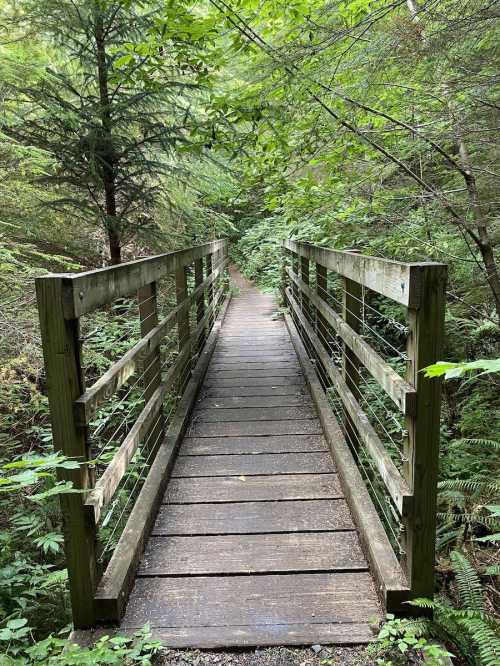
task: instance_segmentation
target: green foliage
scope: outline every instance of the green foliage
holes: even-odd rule
[[[452,552],[451,557],[453,571],[456,577],[459,608],[455,608],[440,600],[433,601],[422,599],[411,602],[415,607],[433,610],[433,619],[426,621],[429,633],[445,639],[456,647],[459,653],[471,664],[478,666],[496,666],[500,659],[500,623],[497,617],[485,611],[485,593],[477,573],[465,556],[459,552]]]
[[[421,655],[428,666],[443,666],[448,663],[446,657],[453,657],[452,653],[426,637],[427,625],[425,621],[416,619],[397,619],[394,615],[388,614],[375,642],[367,649],[367,653],[374,658],[377,666],[405,666],[409,663],[417,663]]]
[[[484,359],[475,361],[459,363],[439,362],[424,369],[425,376],[431,378],[445,376],[445,379],[454,379],[462,377],[467,373],[471,373],[477,370],[482,370],[477,376],[479,377],[486,374],[496,373],[500,373],[500,359],[494,359],[488,360]]]
[[[0,630],[0,651],[6,645],[6,652],[0,655],[0,666],[25,666],[39,664],[46,666],[102,666],[106,665],[129,666],[151,666],[153,658],[161,647],[159,642],[152,640],[148,627],[138,631],[131,636],[118,635],[114,636],[105,635],[98,639],[93,647],[82,647],[66,639],[58,638],[51,635],[44,639],[29,646],[25,645],[25,640],[30,630],[25,620],[10,620],[4,629]]]

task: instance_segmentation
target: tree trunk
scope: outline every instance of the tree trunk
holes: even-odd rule
[[[115,160],[113,145],[113,123],[109,93],[108,76],[108,68],[103,17],[103,11],[95,1],[93,14],[94,18],[94,32],[99,90],[101,126],[102,130],[100,144],[97,148],[97,157],[100,162],[101,174],[105,197],[106,218],[105,222],[108,238],[110,261],[112,265],[121,263],[121,239],[119,219],[117,215]]]

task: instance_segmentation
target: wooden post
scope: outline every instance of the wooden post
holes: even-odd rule
[[[203,290],[196,299],[196,319],[198,324],[203,319],[205,312],[205,296]],[[203,281],[203,259],[197,259],[194,264],[195,270],[195,288],[199,287]],[[202,350],[206,337],[203,331],[200,335],[198,342],[198,351]]]
[[[447,272],[446,265],[432,264],[415,267],[421,274],[417,282],[420,293],[420,308],[408,308],[408,320],[409,330],[407,346],[408,363],[407,379],[417,390],[416,416],[407,417],[406,424],[408,435],[405,445],[405,463],[403,472],[414,497],[414,508],[411,516],[403,517],[405,530],[403,539],[404,561],[412,597],[432,597],[434,590],[435,547],[436,529],[436,505],[439,452],[441,385],[438,379],[425,378],[421,370],[441,359],[444,334],[445,291]]]
[[[322,344],[327,351],[329,356],[331,356],[331,347],[329,343],[330,337],[330,333],[328,323],[318,310],[315,307],[316,319],[316,330]],[[315,264],[316,270],[316,292],[319,298],[326,302],[327,298],[328,280],[328,275],[326,267],[316,262]],[[331,383],[328,378],[328,374],[321,364],[317,367],[320,372],[320,378],[323,385],[325,387]]]
[[[342,317],[347,324],[357,333],[361,331],[362,302],[362,285],[348,278],[342,277],[343,290],[342,309]],[[361,365],[358,359],[346,343],[342,342],[342,375],[348,387],[352,392],[358,402],[360,399],[359,384],[360,378],[359,369]],[[358,434],[356,429],[350,418],[344,410],[344,425],[348,440],[355,449],[358,441]]]
[[[310,282],[310,262],[308,258],[300,256],[300,276],[304,283],[309,286]],[[309,322],[310,320],[310,305],[309,298],[301,291],[301,299],[300,301],[302,311],[305,315]]]
[[[157,282],[152,282],[138,290],[139,311],[141,336],[143,337],[158,325]],[[161,356],[160,345],[158,345],[155,350],[144,359],[144,376],[142,382],[144,389],[144,397],[146,404],[161,384]],[[163,410],[161,405],[158,414],[154,417],[153,428],[144,435],[144,442],[148,442],[148,450],[152,447],[157,448],[161,441],[164,428]]]
[[[84,393],[84,383],[80,357],[79,319],[64,319],[63,303],[64,278],[47,276],[36,279],[36,287],[39,317],[47,381],[54,448],[65,456],[82,464],[77,470],[61,469],[57,470],[58,481],[70,481],[76,489],[88,490],[93,485],[87,462],[90,458],[85,427],[77,425],[73,409],[74,401]],[[60,494],[60,502],[64,525],[66,562],[68,571],[74,628],[85,628],[94,624],[94,593],[96,585],[96,559],[95,554],[96,526],[83,511],[84,494]]]
[[[212,326],[214,319],[214,310],[213,312],[214,304],[214,284],[212,283],[207,290],[207,308],[211,310],[211,314],[208,319],[207,324],[206,332],[206,336],[208,336]],[[212,258],[212,254],[208,254],[205,258],[206,276],[207,278],[211,275],[213,267]]]

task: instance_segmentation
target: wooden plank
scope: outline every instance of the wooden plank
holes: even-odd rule
[[[289,534],[227,535],[150,537],[138,571],[138,576],[180,576],[258,573],[277,573],[317,571],[367,571],[367,565],[361,550],[356,533],[351,531],[344,532],[296,533]]]
[[[152,640],[158,640],[163,646],[171,648],[195,648],[199,649],[236,648],[246,648],[258,646],[281,646],[288,645],[303,646],[308,644],[337,645],[359,645],[373,641],[375,634],[371,624],[365,622],[350,622],[345,624],[333,623],[325,623],[272,625],[252,624],[253,625],[194,627],[177,627],[173,628],[155,627],[151,628]],[[94,631],[73,631],[70,636],[70,640],[86,647],[93,646],[101,636],[112,636],[116,633],[123,635],[133,635],[135,628],[116,629],[111,627]]]
[[[288,474],[334,473],[332,458],[328,452],[321,452],[307,453],[289,453],[250,455],[241,455],[237,454],[231,455],[183,456],[179,457],[172,473],[172,477],[189,477],[243,476]]]
[[[356,428],[356,431],[370,453],[380,475],[394,503],[402,515],[407,515],[411,512],[413,505],[413,497],[408,484],[394,464],[387,451],[365,413],[348,387],[340,372],[333,363],[320,341],[301,312],[292,295],[291,290],[286,290],[292,308],[313,345],[318,356],[352,421]]]
[[[263,406],[265,407],[229,408],[231,409],[215,408],[210,409],[204,408],[199,408],[193,415],[193,421],[206,422],[254,421],[312,419],[318,417],[313,407],[279,407]]]
[[[208,437],[239,436],[279,435],[310,434],[322,434],[321,425],[317,419],[306,419],[308,420],[280,421],[272,421],[256,422],[252,421],[213,423],[191,423],[188,432],[189,436]]]
[[[361,336],[357,330],[360,322],[356,320],[356,312],[359,316],[360,303],[356,300],[354,293],[346,305],[349,311],[349,321],[345,321],[301,280],[297,275],[290,271],[288,274],[301,290],[306,290],[310,299],[324,319],[328,322],[353,353],[349,356],[348,366],[349,372],[353,374],[353,364],[356,365],[358,359],[361,362],[402,412],[409,415],[415,413],[416,405],[416,391],[414,386],[399,375]],[[350,282],[350,288],[354,288]]]
[[[98,619],[107,622],[118,622],[126,605],[139,559],[151,527],[156,517],[156,513],[168,482],[178,446],[184,433],[193,404],[214,350],[222,319],[230,299],[228,294],[219,319],[209,336],[203,352],[199,358],[172,420],[164,440],[150,468],[146,479],[132,510],[109,563],[101,578],[94,597],[95,611]]]
[[[436,521],[436,504],[439,457],[441,387],[439,380],[425,377],[421,370],[442,358],[447,271],[444,265],[432,265],[421,268],[421,280],[423,292],[423,298],[420,310],[410,309],[408,314],[409,332],[407,347],[408,362],[407,377],[416,388],[418,397],[416,415],[405,420],[408,434],[404,452],[407,460],[403,471],[414,495],[414,513],[405,518],[405,542],[403,546],[406,553],[404,560],[412,594],[416,596],[432,597],[434,588]]]
[[[230,353],[218,351],[214,354],[213,363],[218,364],[232,365],[251,364],[252,366],[256,364],[265,367],[266,363],[275,363],[292,362],[296,361],[296,355],[291,351],[280,352],[274,348],[269,350],[262,350],[258,355],[256,352],[246,351],[247,352],[238,351]]]
[[[265,396],[251,396],[245,397],[233,396],[217,398],[203,398],[199,400],[197,406],[199,410],[214,409],[231,409],[252,408],[263,408],[292,407],[309,407],[313,405],[311,398],[306,395],[294,395],[281,396],[277,395]]]
[[[274,370],[292,369],[296,371],[300,368],[296,357],[291,357],[284,360],[268,360],[268,359],[250,362],[241,361],[237,363],[227,363],[218,359],[212,361],[210,368],[212,372],[220,373],[229,371],[234,372],[239,370],[248,371],[269,371],[268,374],[273,374]]]
[[[328,449],[325,439],[322,435],[296,435],[284,435],[257,437],[229,437],[213,438],[185,437],[181,450],[181,455],[218,455],[276,453],[322,451]]]
[[[279,331],[266,333],[265,335],[260,328],[257,332],[252,332],[251,339],[251,344],[263,343],[274,344],[282,342],[289,343],[289,337],[283,332]],[[249,332],[242,331],[239,333],[235,332],[231,332],[226,329],[225,328],[221,334],[221,343],[242,344],[243,341],[248,340],[249,336]],[[243,343],[246,347],[245,341]]]
[[[302,375],[297,374],[293,376],[286,376],[250,377],[220,378],[215,375],[211,375],[205,380],[205,388],[252,387],[275,387],[286,386],[290,388],[293,385],[301,386],[305,384]],[[232,395],[242,395],[241,393],[233,392]]]
[[[292,365],[288,365],[282,368],[254,369],[221,370],[210,367],[206,382],[211,382],[213,378],[222,380],[227,379],[236,379],[278,377],[301,377],[299,368],[295,363]]]
[[[183,478],[171,479],[163,503],[187,504],[246,501],[315,499],[334,499],[343,497],[336,474],[301,474],[297,475],[251,476],[247,477]]]
[[[198,246],[123,263],[118,265],[75,274],[58,274],[62,281],[65,317],[69,319],[78,317],[103,305],[136,292],[145,285],[156,281],[163,276],[173,272],[179,266],[184,266],[226,245],[227,240],[217,240]]]
[[[229,386],[212,385],[204,388],[201,397],[223,397],[236,396],[240,397],[251,396],[272,396],[295,395],[307,395],[304,382],[294,383],[292,384],[289,382],[279,385],[274,384],[264,385],[258,383],[251,386],[236,386],[232,380]]]
[[[160,509],[155,525],[152,530],[152,536],[230,534],[251,534],[336,531],[356,530],[344,499],[327,500],[278,501],[185,505],[163,505]]]
[[[408,583],[372,501],[362,477],[338,423],[334,416],[294,324],[290,316],[286,315],[285,321],[307,379],[313,399],[317,407],[334,462],[339,473],[339,478],[360,536],[362,545],[376,579],[378,589],[387,612],[404,612],[404,602],[408,600]]]
[[[35,280],[42,345],[46,371],[54,450],[80,463],[86,463],[90,458],[86,429],[77,423],[73,410],[74,400],[84,392],[84,379],[81,365],[79,323],[77,319],[65,319],[63,305],[63,280],[58,277],[43,277]],[[73,620],[75,627],[80,628],[91,626],[94,622],[93,593],[96,582],[95,539],[97,530],[92,522],[87,522],[83,508],[84,493],[67,493],[59,496],[64,525],[66,564],[68,571]],[[57,468],[57,479],[62,482],[70,482],[75,489],[86,490],[92,487],[93,481],[88,464],[82,464],[76,469]]]
[[[365,622],[368,618],[381,616],[371,578],[367,572],[351,573],[319,573],[286,575],[272,574],[264,576],[225,576],[165,578],[138,578],[122,626],[127,627],[141,627],[148,621],[152,627],[220,626],[249,625],[262,623],[270,624],[338,622]]]
[[[301,257],[305,257],[343,276],[362,284],[370,289],[406,306],[416,308],[420,307],[422,286],[420,269],[423,264],[415,263],[405,263],[348,252],[344,252],[287,240],[282,245]]]

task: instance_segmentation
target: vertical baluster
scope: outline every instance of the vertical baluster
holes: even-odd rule
[[[152,282],[138,290],[138,294],[140,325],[141,336],[145,336],[158,325],[157,282]],[[142,382],[144,389],[144,397],[146,404],[161,384],[161,355],[160,344],[144,359],[144,366],[145,371]],[[148,451],[152,448],[157,449],[162,440],[165,425],[163,415],[163,406],[162,405],[154,419],[153,426],[145,436],[143,441],[148,443],[146,447]]]

